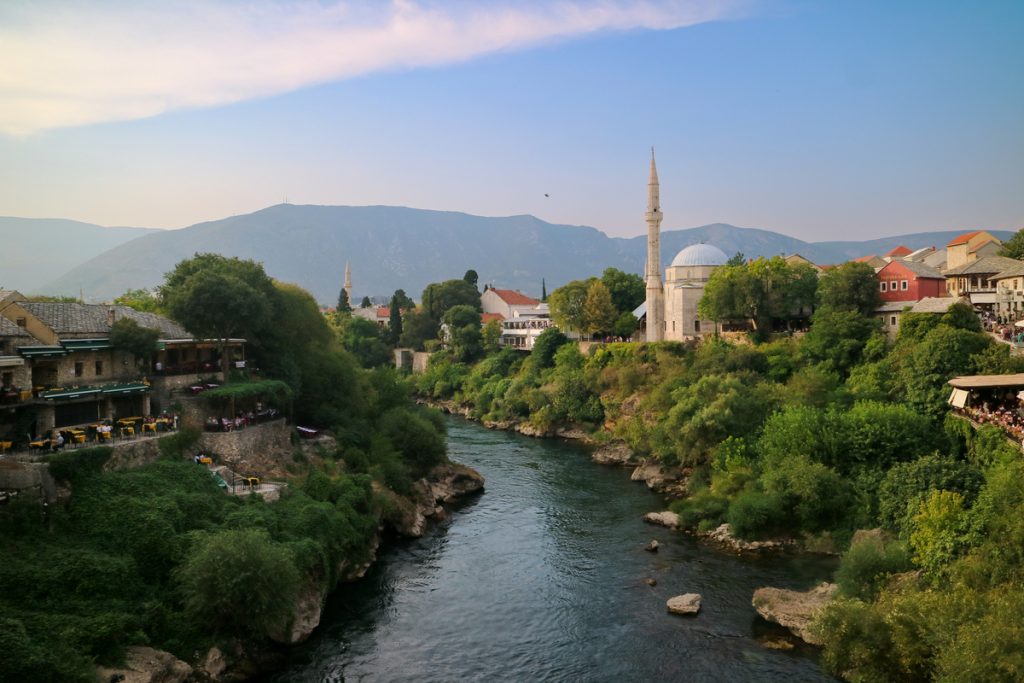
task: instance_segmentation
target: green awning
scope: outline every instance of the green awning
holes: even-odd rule
[[[88,351],[103,350],[113,348],[108,338],[99,338],[97,339],[76,339],[63,341],[62,344],[67,351]]]
[[[108,385],[101,388],[103,394],[117,394],[140,393],[146,392],[150,389],[149,385],[142,383],[129,383],[131,384]]]
[[[19,354],[26,358],[39,357],[55,357],[67,355],[67,350],[62,346],[32,346],[28,347],[18,347]]]
[[[99,388],[85,388],[81,389],[63,389],[50,391],[41,393],[40,397],[47,400],[70,400],[100,394],[102,390]]]

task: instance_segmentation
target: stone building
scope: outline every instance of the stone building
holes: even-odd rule
[[[986,231],[974,231],[957,236],[948,243],[946,249],[946,270],[956,269],[985,257],[997,255],[1002,245],[1001,241]]]
[[[93,305],[70,302],[32,302],[14,290],[0,292],[0,441],[24,441],[25,433],[42,434],[53,428],[83,425],[103,419],[143,416],[167,407],[172,391],[196,383],[199,378],[219,377],[219,341],[194,339],[183,327],[164,317],[116,305]],[[135,357],[132,353],[112,347],[109,334],[116,320],[127,319],[158,332],[157,348],[149,359]],[[231,360],[244,364],[244,340],[235,339],[227,344]]]

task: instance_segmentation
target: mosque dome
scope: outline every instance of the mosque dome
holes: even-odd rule
[[[671,263],[671,267],[714,266],[718,266],[725,265],[729,258],[721,249],[709,244],[701,243],[688,246],[680,251],[675,257]]]

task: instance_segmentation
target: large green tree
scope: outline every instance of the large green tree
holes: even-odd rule
[[[592,335],[604,335],[612,332],[617,318],[617,311],[612,299],[610,291],[601,280],[594,280],[588,289],[584,305],[584,324],[583,331]]]
[[[855,310],[864,315],[873,315],[881,303],[878,281],[874,270],[870,265],[860,262],[847,262],[829,270],[821,275],[818,286],[818,297],[821,305],[836,310]]]
[[[557,325],[564,330],[585,331],[586,324],[585,311],[586,298],[591,284],[596,278],[585,280],[572,281],[552,291],[549,297],[551,316]]]
[[[609,291],[613,305],[619,313],[631,312],[644,302],[646,294],[644,281],[638,274],[627,273],[615,268],[607,268],[603,273],[600,280]]]
[[[999,252],[1000,256],[1021,260],[1024,259],[1024,227],[1013,235],[1010,239],[1003,243],[1002,247]]]
[[[466,362],[474,360],[480,356],[483,350],[483,341],[481,323],[481,315],[479,310],[470,305],[459,305],[449,308],[445,313],[443,321],[447,328],[447,340],[453,354],[459,361]]]
[[[817,276],[813,268],[806,264],[791,265],[778,255],[769,259],[762,257],[741,265],[729,265],[718,268],[712,273],[705,287],[703,296],[698,305],[698,311],[701,317],[714,320],[748,319],[756,330],[765,330],[775,323],[785,319],[802,317],[810,313],[814,303],[817,281]]]
[[[127,318],[120,318],[111,326],[109,339],[113,348],[126,351],[134,355],[137,364],[146,365],[148,360],[157,349],[157,344],[160,334],[158,330],[141,326],[134,320]]]
[[[222,371],[227,375],[228,367],[227,343],[230,338],[255,336],[268,325],[272,311],[271,301],[275,298],[275,287],[261,265],[255,262],[206,253],[181,262],[166,276],[165,283],[160,289],[162,301],[170,316],[180,322],[195,336],[219,340]]]
[[[440,322],[446,311],[455,306],[468,305],[478,311],[481,310],[480,294],[475,285],[463,279],[429,284],[422,293],[422,308],[435,321]]]

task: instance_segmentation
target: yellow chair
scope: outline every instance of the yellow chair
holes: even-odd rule
[[[126,427],[121,427],[120,431],[122,438],[129,436],[134,437],[135,433],[134,427]]]
[[[112,432],[100,432],[98,431],[96,435],[96,442],[110,441],[112,438]]]
[[[12,441],[0,441],[0,454],[3,454],[12,447],[13,443]]]
[[[141,428],[141,432],[144,433],[148,431],[151,432],[156,433],[156,423],[144,423]]]

